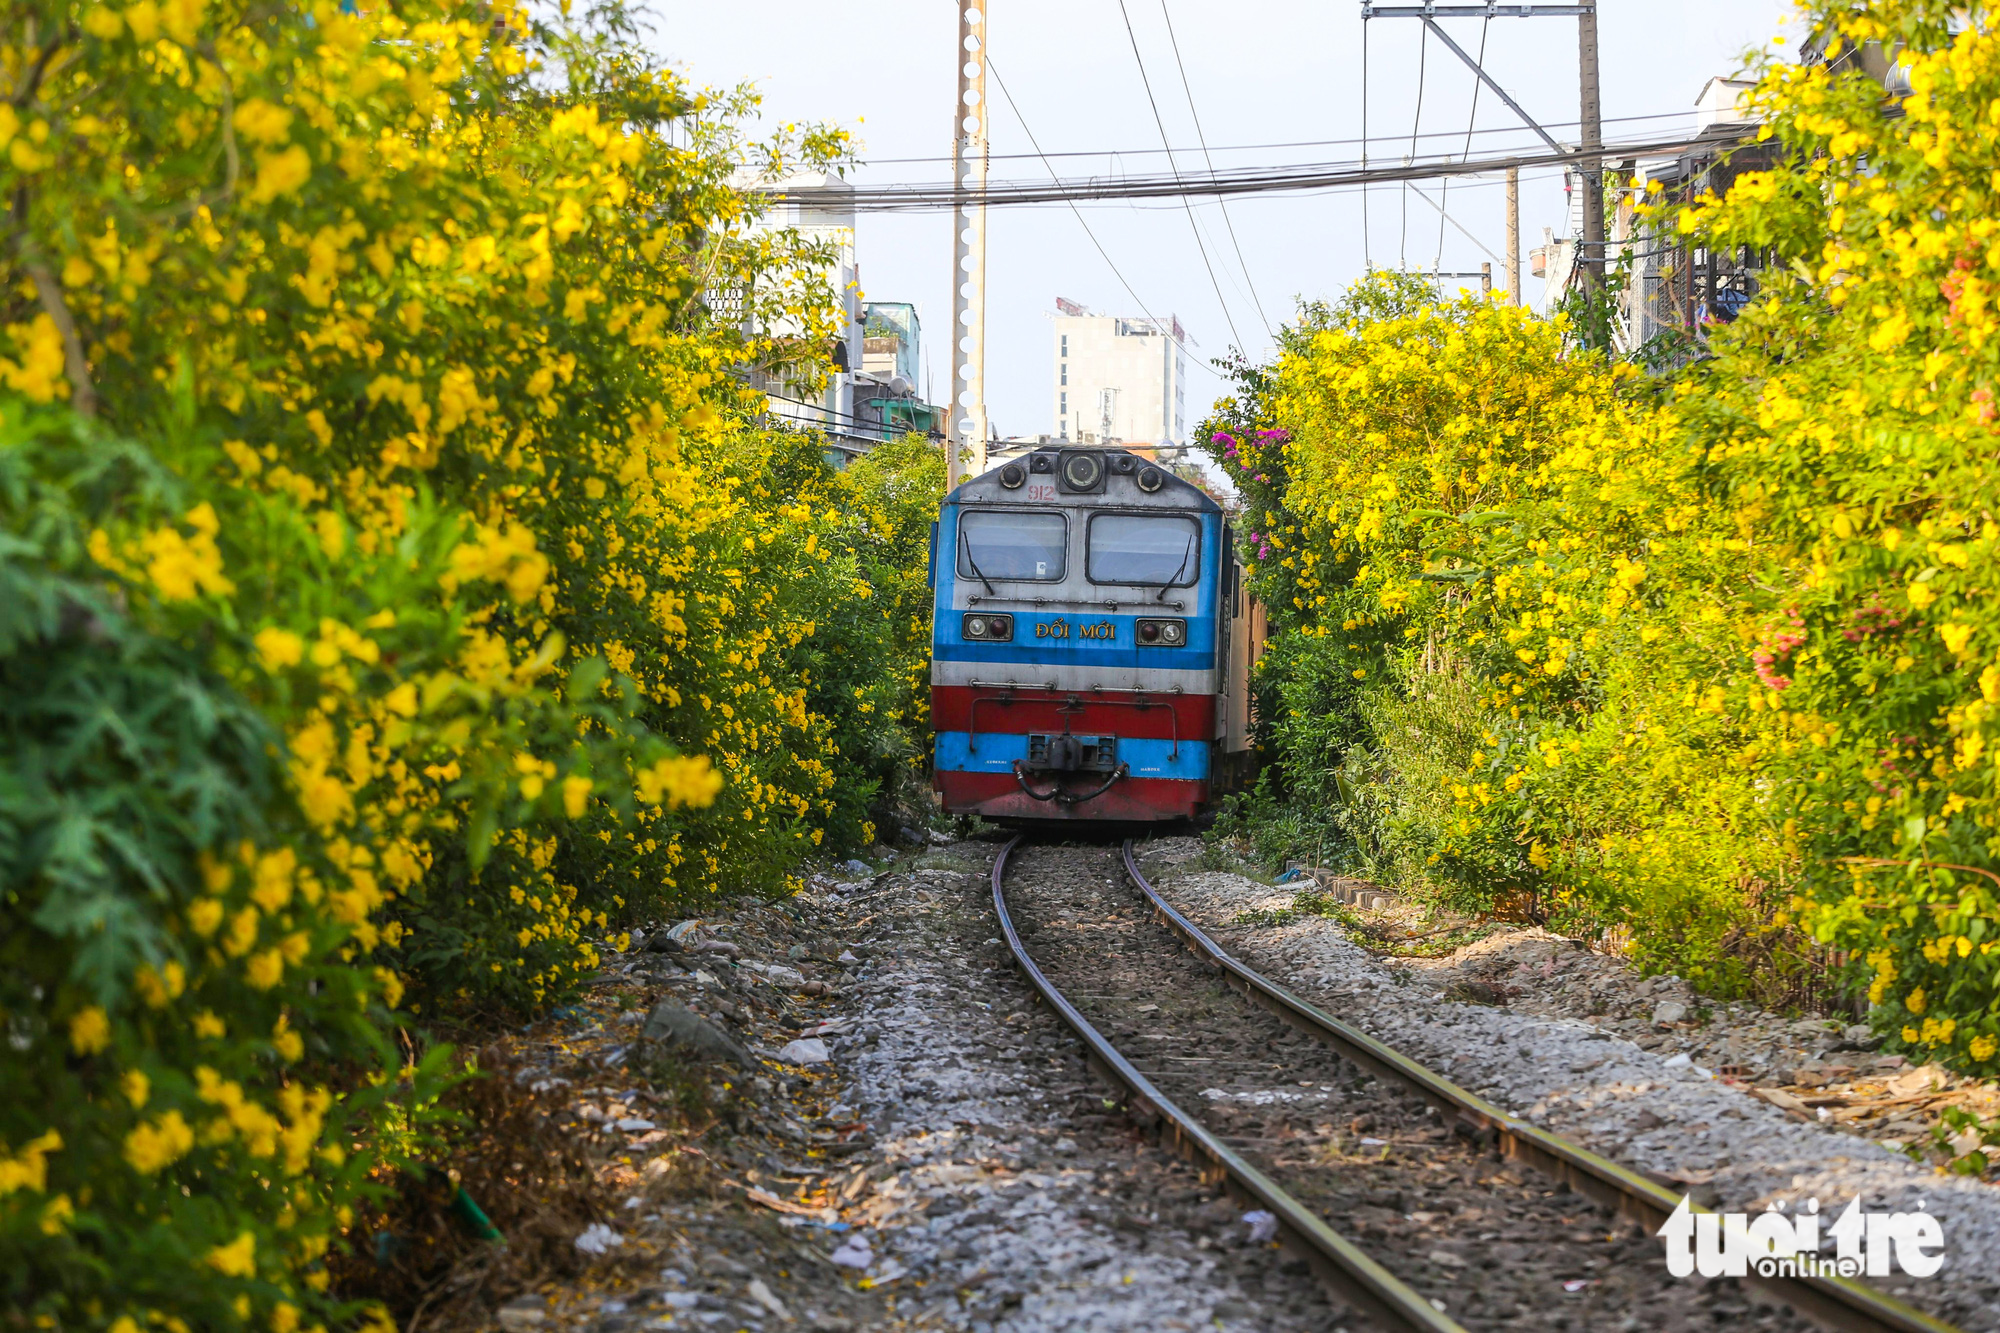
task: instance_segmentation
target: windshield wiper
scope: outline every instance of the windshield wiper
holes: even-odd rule
[[[980,578],[989,594],[997,597],[997,591],[991,582],[980,569],[972,554],[971,544],[968,540],[965,547],[966,560],[975,575]]]
[[[1191,533],[1181,563],[1169,580],[1160,589],[1155,601],[1164,603],[1167,593],[1178,581],[1186,569],[1192,553],[1192,548],[1195,538]]]

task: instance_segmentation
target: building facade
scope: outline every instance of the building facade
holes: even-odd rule
[[[918,394],[921,329],[914,304],[863,302],[851,183],[832,173],[801,173],[769,180],[745,169],[736,179],[737,187],[777,196],[755,227],[764,231],[789,231],[820,244],[827,259],[821,275],[834,298],[842,326],[827,354],[832,367],[821,388],[750,367],[744,376],[769,398],[768,418],[776,424],[823,433],[828,461],[837,467],[879,443],[909,433],[932,434],[942,429],[944,410],[922,401]],[[711,292],[709,306],[719,313],[740,310],[745,333],[800,334],[802,328],[787,316],[765,329],[753,329],[755,303],[747,293]]]
[[[1186,333],[1175,316],[1163,321],[1142,317],[1095,315],[1078,304],[1058,297],[1056,314],[1052,317],[1053,365],[1052,404],[1056,438],[1082,444],[1181,445],[1186,441]]]

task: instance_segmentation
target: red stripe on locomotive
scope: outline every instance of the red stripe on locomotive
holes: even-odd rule
[[[1119,692],[1021,690],[1005,691],[982,687],[934,685],[931,696],[931,727],[935,732],[960,731],[987,734],[1071,733],[1084,735],[1111,734],[1125,738],[1212,741],[1217,733],[1217,696],[1160,692],[1137,696]]]

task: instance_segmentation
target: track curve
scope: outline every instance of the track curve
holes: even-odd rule
[[[1440,1332],[1465,1328],[1430,1298],[1332,1227],[1321,1214],[1175,1098],[1102,1032],[1038,964],[1008,903],[1004,880],[1014,853],[1025,840],[1017,836],[1003,848],[992,869],[993,904],[1007,946],[1035,989],[1077,1034],[1101,1072],[1123,1087],[1141,1120],[1157,1119],[1162,1139],[1203,1167],[1205,1176],[1274,1216],[1290,1247],[1338,1295],[1386,1328]],[[1444,1127],[1575,1190],[1650,1233],[1681,1201],[1657,1184],[1494,1106],[1426,1067],[1319,1009],[1236,960],[1163,899],[1141,873],[1127,839],[1118,866],[1142,895],[1155,920],[1168,927],[1227,985],[1359,1069],[1430,1104]],[[1825,1278],[1752,1279],[1770,1296],[1827,1329],[1905,1333],[1955,1333],[1952,1327],[1857,1283]],[[1785,1318],[1771,1318],[1759,1326],[1788,1327]]]

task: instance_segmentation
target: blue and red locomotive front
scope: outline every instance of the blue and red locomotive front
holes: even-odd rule
[[[934,542],[933,781],[947,811],[1003,820],[1163,821],[1190,817],[1242,778],[1249,759],[1246,674],[1254,644],[1224,512],[1208,495],[1137,454],[1113,448],[1046,448],[967,481],[944,499]]]

